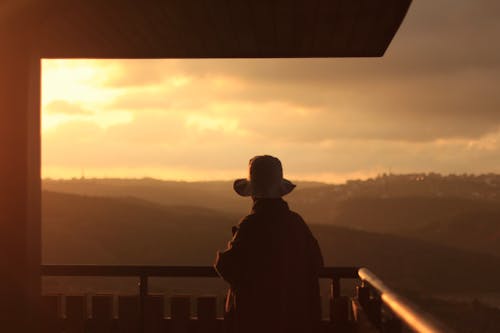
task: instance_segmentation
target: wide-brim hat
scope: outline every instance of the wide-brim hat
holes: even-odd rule
[[[249,174],[248,178],[243,178],[235,180],[233,186],[234,190],[240,195],[246,197],[251,196],[259,198],[279,198],[291,192],[296,186],[295,184],[288,180],[283,178],[283,171],[281,162],[278,158],[268,155],[262,155],[260,156],[256,156],[249,161]]]

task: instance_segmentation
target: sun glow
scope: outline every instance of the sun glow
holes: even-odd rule
[[[186,122],[187,127],[193,128],[199,131],[205,131],[209,130],[213,131],[232,132],[238,132],[238,120],[234,119],[224,118],[209,117],[199,114],[192,114],[187,117]]]
[[[103,112],[107,107],[108,103],[124,92],[119,89],[102,89],[101,85],[108,76],[113,75],[117,68],[111,65],[106,66],[102,61],[88,60],[44,60],[42,62],[42,132],[53,129],[62,124],[75,121],[93,121],[103,127],[107,127],[117,123],[131,122],[132,113],[118,111],[108,112]],[[49,107],[61,101],[66,101],[66,108],[62,104],[59,110],[49,110]],[[72,105],[88,112],[72,112],[67,108]]]

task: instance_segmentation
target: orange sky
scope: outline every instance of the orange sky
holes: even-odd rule
[[[500,24],[496,14],[500,5],[493,1],[421,1],[413,3],[407,18],[385,57],[372,59],[212,60],[43,60],[42,97],[42,177],[63,178],[80,177],[83,171],[87,177],[148,177],[189,180],[230,179],[244,175],[247,161],[253,154],[276,154],[284,162],[286,175],[291,178],[339,182],[351,178],[363,178],[386,172],[438,171],[443,173],[484,172],[500,172],[500,46],[493,42],[500,33]],[[446,19],[436,6],[447,9]]]

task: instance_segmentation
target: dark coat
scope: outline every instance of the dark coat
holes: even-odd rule
[[[286,202],[281,199],[259,199],[254,204],[251,214],[242,219],[226,251],[218,253],[215,266],[219,273],[230,285],[226,308],[233,323],[233,331],[238,332],[308,333],[317,331],[321,317],[321,311],[318,273],[323,264],[321,252],[317,242],[300,215],[290,210]]]

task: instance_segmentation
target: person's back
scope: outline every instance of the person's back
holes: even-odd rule
[[[294,185],[289,183],[287,188],[273,194],[252,195],[254,204],[251,214],[245,217],[234,231],[234,236],[227,250],[218,254],[215,266],[219,273],[231,286],[227,309],[229,313],[228,320],[232,321],[235,332],[313,332],[317,330],[321,318],[318,273],[323,264],[321,253],[317,242],[300,216],[289,210],[287,203],[280,196],[290,192]],[[237,187],[237,181],[234,186],[238,193],[243,191]],[[260,158],[270,159],[272,157],[265,156]],[[254,182],[252,192],[256,191]]]

